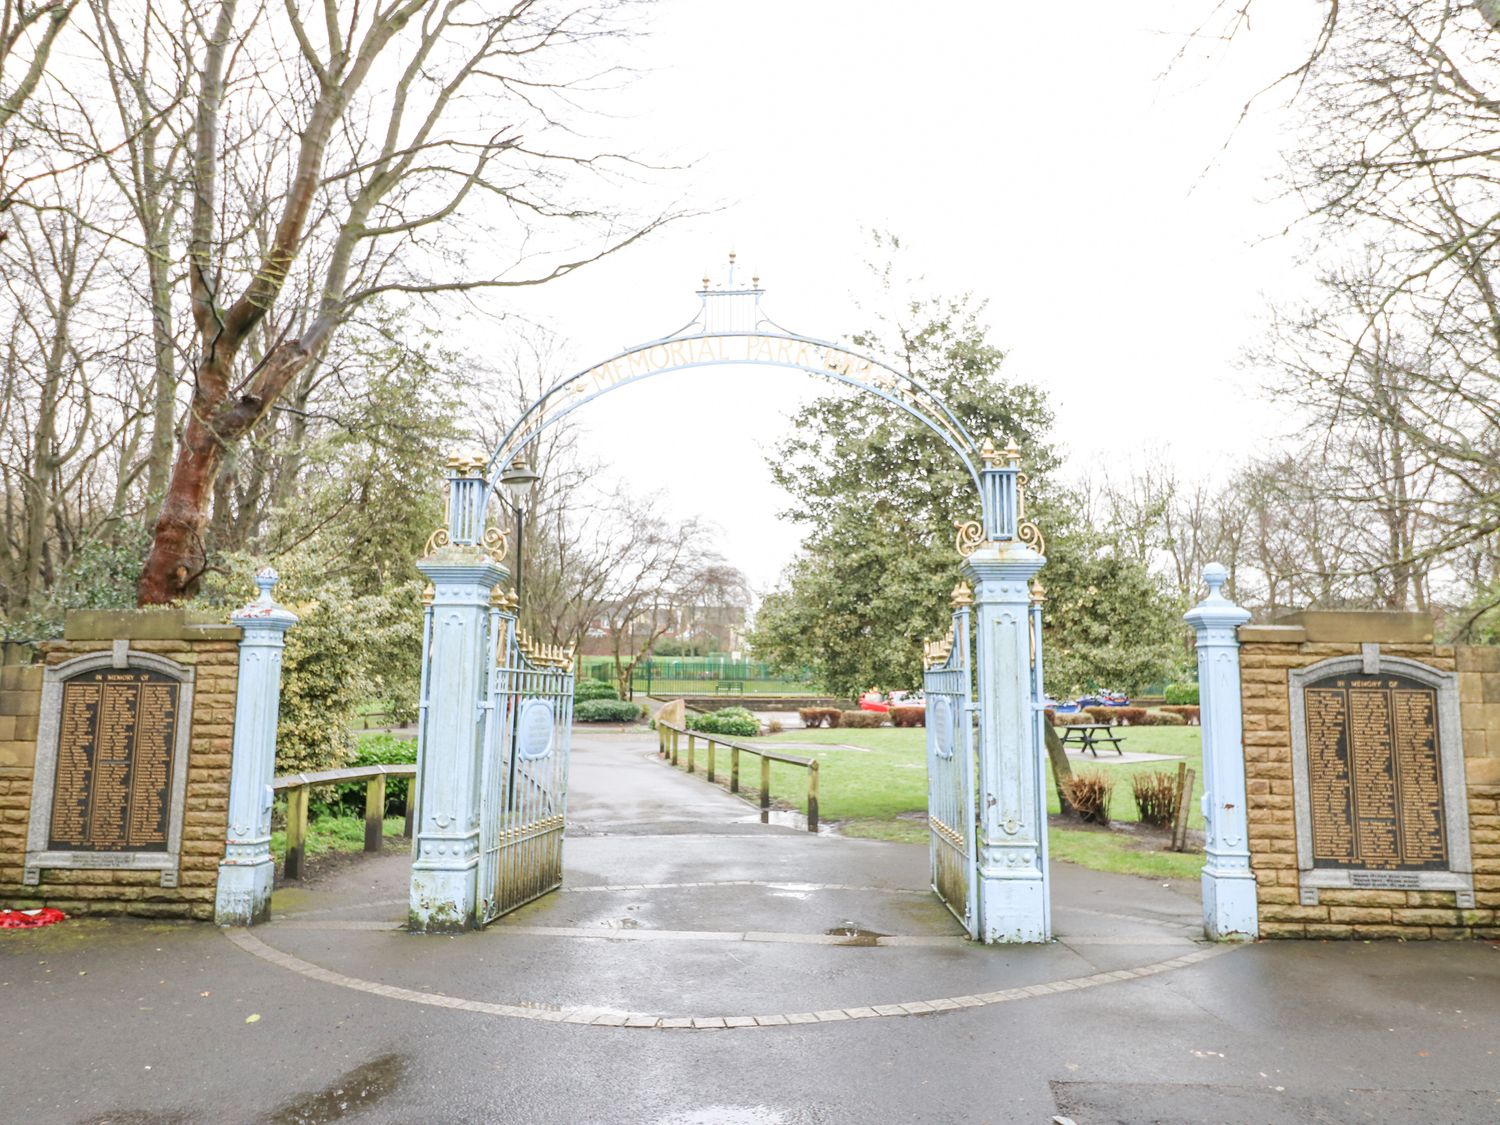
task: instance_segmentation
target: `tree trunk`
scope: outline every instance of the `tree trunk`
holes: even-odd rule
[[[205,567],[203,539],[222,451],[219,438],[195,411],[187,425],[155,526],[153,542],[138,583],[137,599],[140,606],[169,604],[190,595]]]
[[[1043,726],[1045,743],[1051,765],[1058,797],[1060,812],[1066,815],[1072,811],[1072,807],[1066,796],[1067,783],[1072,779],[1071,767],[1060,738],[1050,722],[1044,722]]]

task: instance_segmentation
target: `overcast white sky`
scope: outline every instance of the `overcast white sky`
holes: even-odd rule
[[[632,150],[695,163],[664,181],[690,206],[721,207],[575,276],[516,298],[511,306],[556,328],[577,368],[677,328],[693,314],[705,266],[718,280],[729,248],[762,278],[768,311],[782,324],[808,335],[839,339],[871,321],[859,308],[879,300],[866,271],[869,227],[897,232],[931,292],[988,298],[993,340],[1009,351],[1008,371],[1050,394],[1069,474],[1101,474],[1153,455],[1172,461],[1183,476],[1218,475],[1229,462],[1262,449],[1288,425],[1258,393],[1240,354],[1258,338],[1267,301],[1307,291],[1296,261],[1301,235],[1276,237],[1295,211],[1274,198],[1285,121],[1273,101],[1236,126],[1245,99],[1291,64],[1318,19],[1315,4],[1264,5],[1251,32],[1230,43],[1202,43],[1173,61],[1215,0],[1094,0],[1077,5],[849,0],[664,0],[631,57],[647,73],[624,94],[601,134]],[[610,395],[582,413],[593,448],[636,489],[664,489],[673,510],[717,518],[725,551],[764,591],[797,547],[798,529],[775,518],[787,499],[770,485],[763,455],[798,402],[824,388],[804,374],[712,368],[654,379]]]

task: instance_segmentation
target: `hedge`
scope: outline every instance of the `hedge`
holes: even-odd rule
[[[630,722],[639,718],[641,712],[639,704],[613,699],[592,699],[575,704],[573,715],[576,722]]]
[[[884,724],[886,717],[885,713],[863,710],[851,710],[841,712],[839,725],[846,728],[859,729],[871,729],[880,727]]]
[[[827,708],[816,707],[799,709],[798,714],[805,728],[817,728],[825,725],[831,728],[838,728],[842,712],[836,708]]]
[[[1167,685],[1164,691],[1164,702],[1173,705],[1198,705],[1200,701],[1199,696],[1199,686],[1195,683],[1178,682]]]
[[[705,733],[744,737],[760,735],[760,721],[746,708],[734,706],[703,714],[691,714],[687,716],[686,725],[688,729]]]
[[[588,701],[603,700],[618,700],[618,691],[614,685],[597,679],[584,679],[576,682],[573,695],[575,704]]]
[[[1147,711],[1140,725],[1146,726],[1171,726],[1186,725],[1187,720],[1182,715],[1163,711]]]
[[[1181,715],[1188,725],[1200,725],[1200,707],[1195,705],[1191,706],[1165,706],[1159,709],[1163,712]]]
[[[1049,724],[1056,726],[1078,725],[1095,722],[1091,716],[1083,712],[1077,712],[1059,713],[1051,709],[1047,709],[1046,714]]]
[[[1083,708],[1083,712],[1089,715],[1093,721],[1121,725],[1140,725],[1145,722],[1145,708],[1133,707],[1094,706]]]
[[[891,708],[890,717],[894,727],[925,727],[925,719],[926,711],[925,707],[913,706],[896,706]]]

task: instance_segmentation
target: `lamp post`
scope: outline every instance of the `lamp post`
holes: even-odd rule
[[[517,457],[500,477],[499,481],[508,495],[507,502],[514,514],[516,534],[514,577],[518,607],[522,594],[523,570],[524,523],[526,504],[533,486],[542,477],[523,458]]]

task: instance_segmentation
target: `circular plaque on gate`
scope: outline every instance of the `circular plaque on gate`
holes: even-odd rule
[[[518,758],[530,760],[544,758],[551,752],[554,734],[554,710],[550,700],[532,699],[524,702],[521,706],[518,717],[516,742]]]
[[[949,700],[942,696],[937,696],[928,702],[931,712],[929,725],[936,731],[937,749],[938,755],[945,758],[951,757],[953,752],[952,747],[953,734],[952,723],[952,709]]]

